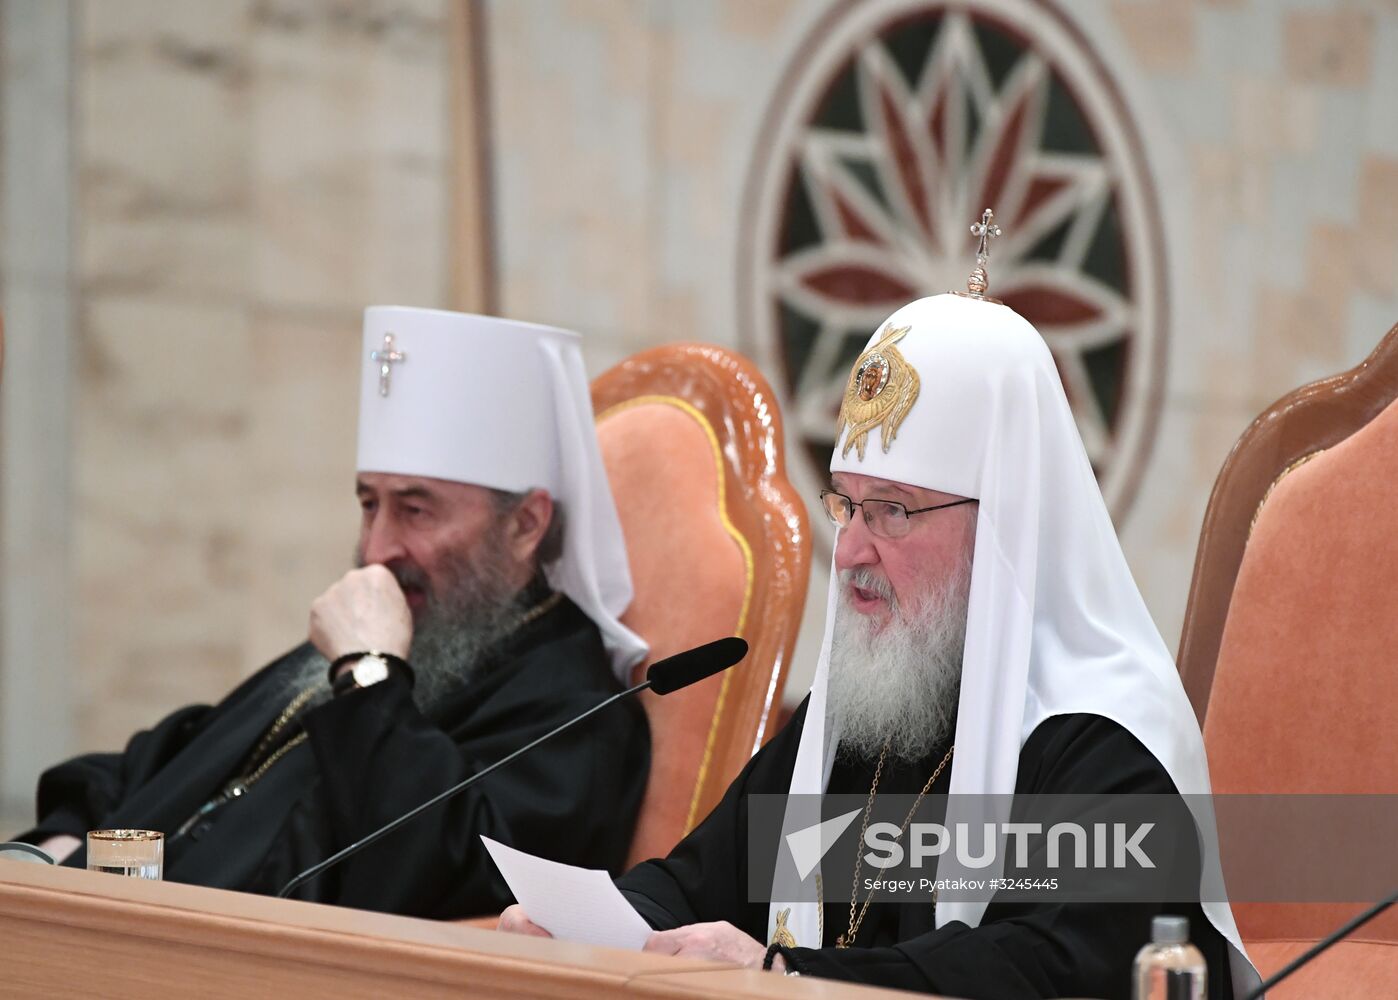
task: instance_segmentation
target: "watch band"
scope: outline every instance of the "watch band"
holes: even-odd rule
[[[364,650],[345,654],[337,658],[330,664],[328,675],[333,693],[338,695],[358,687],[354,680],[352,669],[337,677],[341,667],[369,656],[377,657],[388,665],[391,673],[395,673],[407,681],[410,688],[414,685],[415,679],[414,671],[407,660],[394,654],[376,650]]]

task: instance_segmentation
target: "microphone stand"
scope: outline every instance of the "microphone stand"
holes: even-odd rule
[[[1383,912],[1398,901],[1398,890],[1386,899],[1360,914],[1294,960],[1248,995],[1244,1000],[1259,1000],[1267,990],[1272,988],[1317,956]]]
[[[277,898],[283,898],[339,861],[374,843],[434,806],[455,795],[476,781],[508,763],[545,741],[581,722],[617,701],[651,687],[653,681],[649,678],[640,683],[609,697],[582,714],[568,721],[442,792],[386,825],[335,853],[293,878],[277,894]]]

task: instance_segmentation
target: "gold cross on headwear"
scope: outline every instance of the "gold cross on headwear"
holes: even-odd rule
[[[400,363],[406,361],[406,354],[396,350],[394,346],[395,338],[392,333],[385,333],[382,349],[371,351],[370,359],[379,365],[379,393],[381,397],[385,397],[389,394],[391,371],[391,364]]]
[[[970,295],[975,298],[983,298],[988,286],[988,277],[985,267],[988,262],[989,252],[989,241],[1002,235],[1001,228],[994,223],[994,214],[991,208],[985,208],[981,221],[970,226],[970,233],[980,239],[976,254],[977,265],[968,279],[967,288]]]

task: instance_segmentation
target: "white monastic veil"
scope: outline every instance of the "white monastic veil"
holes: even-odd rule
[[[978,515],[950,793],[954,796],[1014,793],[1020,748],[1037,725],[1056,714],[1087,713],[1109,717],[1131,732],[1160,762],[1191,806],[1202,840],[1206,885],[1222,886],[1214,816],[1198,798],[1211,792],[1201,733],[1171,658],[1133,581],[1082,444],[1050,352],[1032,325],[1004,305],[948,294],[915,301],[894,313],[869,344],[893,329],[910,328],[893,346],[920,377],[920,393],[886,450],[881,428],[870,431],[863,460],[838,442],[830,471],[857,473],[979,499]],[[832,572],[825,635],[790,788],[792,795],[821,795],[829,779],[839,732],[826,733],[826,687],[837,579]],[[1205,902],[1204,913],[1230,944],[1234,990],[1241,995],[1260,981],[1244,952],[1228,902]],[[817,946],[819,914],[814,902],[777,902],[769,909],[769,937],[776,929],[778,911],[791,908],[785,924],[800,945]],[[936,926],[955,920],[977,927],[987,902],[938,901]],[[943,854],[936,878],[972,877]]]
[[[357,469],[367,471],[436,478],[518,492],[542,486],[561,504],[566,521],[562,556],[547,570],[550,585],[570,598],[598,626],[618,678],[626,685],[631,668],[646,656],[648,645],[619,621],[634,596],[624,541],[597,440],[578,335],[567,330],[497,318],[418,308],[376,306],[365,309]],[[383,374],[386,335],[400,360],[389,360]]]

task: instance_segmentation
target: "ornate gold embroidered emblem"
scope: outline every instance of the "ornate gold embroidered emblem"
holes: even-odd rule
[[[920,380],[916,372],[894,345],[908,333],[911,326],[898,328],[886,327],[876,342],[856,362],[846,389],[837,424],[836,437],[848,426],[849,430],[842,449],[842,457],[855,447],[859,460],[863,460],[869,433],[876,427],[881,428],[882,449],[887,452],[901,424],[917,399],[920,389]]]
[[[791,907],[778,911],[776,918],[776,925],[769,945],[777,945],[790,948],[797,947],[796,939],[786,924],[791,912]]]

